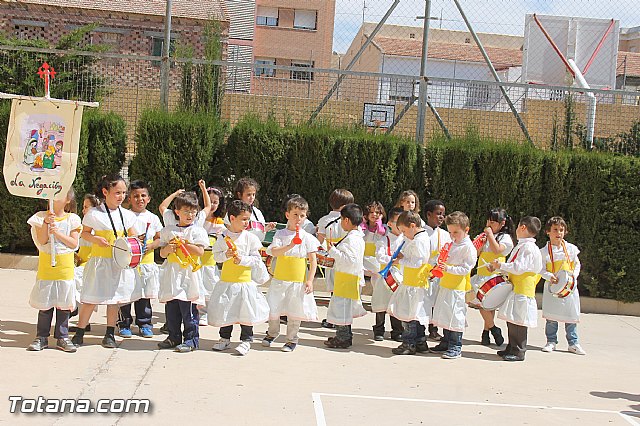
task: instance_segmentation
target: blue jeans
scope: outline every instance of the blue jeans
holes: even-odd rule
[[[546,322],[545,331],[547,343],[558,343],[557,334],[559,326],[558,321],[548,320],[547,318]],[[565,323],[566,338],[570,346],[578,343],[577,327],[577,323]]]
[[[197,349],[199,345],[199,332],[198,327],[199,315],[195,304],[191,302],[173,299],[165,304],[166,320],[167,326],[169,333],[169,339],[177,343],[181,342]],[[183,329],[181,333],[181,328]]]
[[[422,342],[426,342],[425,331],[425,327],[416,320],[411,321],[402,323],[404,329],[402,335],[402,342],[411,345],[415,345]]]
[[[457,354],[455,355],[461,354],[462,346],[462,340],[463,332],[456,332],[444,329],[445,337],[444,335],[443,339],[447,339],[448,343],[448,347],[447,351],[448,353]]]

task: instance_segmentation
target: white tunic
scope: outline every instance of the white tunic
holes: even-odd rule
[[[209,324],[220,327],[234,324],[251,325],[256,325],[267,321],[269,317],[269,306],[265,297],[256,286],[264,283],[270,278],[259,252],[262,245],[258,237],[247,231],[236,233],[225,230],[217,240],[213,248],[213,254],[216,261],[222,263],[229,259],[226,255],[228,248],[223,236],[229,236],[234,242],[241,259],[239,265],[252,268],[252,280],[248,282],[229,282],[221,280],[215,285],[207,307]]]
[[[198,271],[194,272],[191,266],[183,267],[178,263],[172,262],[166,259],[163,265],[160,275],[160,281],[159,300],[162,304],[172,300],[190,301],[202,306],[205,305],[204,296],[200,291],[202,284],[202,274]],[[176,236],[191,244],[207,247],[209,242],[208,237],[203,228],[193,223],[190,227],[180,227],[177,225],[166,226],[160,233],[161,246],[163,247],[169,244],[172,239]]]
[[[317,227],[317,235],[323,235],[325,239],[331,239],[334,243],[347,234],[342,228],[340,224],[340,211],[331,211],[331,212],[319,219]],[[325,271],[326,290],[330,292],[333,291],[334,285],[334,276],[333,269],[327,268]],[[326,241],[324,245],[326,248]]]
[[[162,220],[165,227],[174,225],[178,225],[179,221],[175,214],[174,210],[170,209],[166,209],[162,214]],[[204,210],[200,210],[197,214],[193,224],[202,227],[204,227],[207,218],[206,217]]]
[[[547,270],[546,266],[550,259],[547,245],[540,249],[543,266],[541,272],[542,278],[545,279],[543,294],[542,306],[543,318],[555,321],[570,323],[578,323],[580,312],[580,300],[577,285],[577,279],[581,269],[581,265],[578,256],[580,250],[573,244],[565,242],[567,251],[571,262],[573,262],[573,274],[576,281],[576,286],[570,295],[564,298],[559,298],[553,295],[549,289],[549,280],[553,274]],[[552,245],[552,252],[554,261],[564,260],[566,257],[561,245],[557,247]]]
[[[508,233],[502,233],[495,238],[499,245],[504,245],[505,249],[499,254],[506,258],[514,247],[513,240]],[[493,276],[493,274],[487,275],[480,275],[476,273],[476,274],[472,276],[470,281],[474,295],[475,295],[480,287]],[[476,297],[468,304],[476,307],[481,307],[481,303]],[[491,250],[487,240],[481,248],[480,252],[487,252]],[[478,257],[478,267],[482,266],[480,257]]]
[[[429,260],[429,263],[433,266],[437,265],[437,260],[440,251],[445,244],[452,241],[448,232],[441,228],[432,228],[427,225],[424,227],[430,237],[432,250]],[[434,304],[436,299],[439,288],[439,278],[431,280],[429,288],[432,306]]]
[[[400,320],[407,322],[416,320],[424,325],[428,325],[431,316],[432,304],[431,294],[428,283],[426,288],[406,285],[402,283],[391,297],[388,306],[388,313]],[[413,240],[407,240],[401,252],[404,256],[399,262],[404,274],[404,268],[420,268],[422,265],[427,264],[432,250],[432,243],[427,231],[423,231],[416,234]]]
[[[91,304],[123,304],[133,302],[143,297],[142,288],[135,278],[135,273],[133,269],[122,269],[117,266],[113,258],[92,256],[85,266],[83,273],[83,281],[81,297],[81,302]],[[112,226],[106,211],[107,206],[103,205],[92,208],[83,219],[82,224],[96,231],[106,231],[113,232]],[[124,231],[133,228],[137,221],[137,217],[129,210],[121,208],[123,224],[118,210],[110,210],[112,219],[117,231]]]
[[[270,309],[270,314],[269,319],[276,320],[285,315],[291,319],[309,321],[318,321],[317,308],[313,293],[305,294],[305,282],[282,281],[274,277],[271,280],[266,296]],[[299,233],[302,243],[287,251],[284,255],[294,257],[307,259],[309,253],[313,253],[317,251],[319,244],[318,240],[312,235],[301,229]],[[268,255],[273,255],[273,248],[288,246],[296,233],[287,229],[277,230],[274,236],[273,241],[266,250]],[[277,264],[277,258],[274,259]]]
[[[140,264],[135,270],[135,276],[138,284],[142,288],[143,294],[143,298],[157,298],[159,290],[159,266],[154,262],[147,264]],[[149,228],[146,235],[146,240],[152,240],[156,234],[162,230],[162,225],[158,216],[147,210],[140,213],[135,213],[138,219],[135,227],[136,235],[141,235],[145,233],[147,223],[149,223]]]
[[[74,278],[76,290],[76,301],[80,304],[80,298],[82,286],[83,278],[83,274],[85,265],[83,264],[74,268]],[[80,238],[78,247],[91,247],[91,243],[90,243],[82,238]]]
[[[386,235],[378,240],[376,244],[376,259],[379,265],[378,271],[372,274],[371,283],[372,281],[373,292],[371,300],[371,308],[372,312],[387,312],[390,300],[393,293],[380,274],[379,271],[386,267],[392,256],[404,240],[403,234],[397,236],[389,230]],[[398,285],[400,285],[402,275],[398,268],[393,266],[394,275],[398,281]]]
[[[513,250],[508,262],[500,264],[500,270],[504,272],[518,275],[529,272],[534,273],[539,273],[542,268],[542,259],[539,248],[536,245],[535,238],[525,238],[518,240],[518,244]],[[535,297],[529,297],[512,291],[508,298],[499,309],[499,318],[517,325],[533,328],[537,327],[537,305]]]
[[[217,265],[203,265],[200,270],[202,275],[202,284],[201,293],[203,293],[207,302],[208,302],[215,286],[220,279],[220,271]],[[217,223],[217,220],[213,221],[209,219],[205,222],[204,228],[209,236],[210,244],[212,240],[216,240],[219,236],[226,228],[223,223]],[[211,244],[206,250],[210,253],[214,244]]]
[[[351,231],[338,243],[329,249],[329,256],[335,259],[334,270],[359,277],[358,296],[357,300],[337,296],[333,293],[328,307],[327,318],[327,322],[337,325],[348,325],[352,324],[354,318],[360,317],[367,314],[360,299],[360,286],[364,285],[363,264],[365,245],[362,232],[359,228]]]
[[[51,308],[55,308],[63,310],[74,310],[76,306],[76,288],[74,279],[64,280],[49,280],[36,278],[36,281],[32,289],[29,300],[30,305],[35,308],[41,310],[47,310]],[[47,212],[43,211],[35,214],[29,218],[27,222],[31,227],[31,232],[32,238],[39,252],[51,254],[51,244],[49,239],[45,245],[39,243],[37,236],[37,228],[45,226],[44,222]],[[76,214],[68,213],[62,218],[57,218],[55,223],[60,233],[68,236],[74,231],[81,231],[81,220]],[[57,255],[73,253],[74,249],[68,247],[60,241],[56,240],[55,247]]]
[[[466,317],[467,305],[465,299],[466,290],[449,289],[440,285],[434,307],[432,323],[445,329],[456,332],[463,332],[466,325]],[[469,237],[467,235],[461,242],[452,244],[446,263],[447,265],[446,274],[450,274],[460,276],[468,276],[475,265],[477,261],[477,252]]]

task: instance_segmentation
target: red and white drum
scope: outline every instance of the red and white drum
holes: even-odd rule
[[[144,253],[142,249],[142,244],[137,237],[118,237],[114,243],[112,251],[114,261],[116,265],[122,269],[134,269],[139,265]]]
[[[393,267],[392,267],[386,277],[384,277],[385,282],[391,291],[394,292],[398,289],[400,281],[401,281],[400,276],[400,272],[397,268]]]
[[[482,308],[486,310],[495,310],[503,304],[513,289],[513,284],[508,279],[503,276],[498,274],[491,277],[478,289],[476,296],[480,303]]]
[[[329,257],[328,252],[321,246],[320,246],[316,254],[317,262],[318,266],[328,268],[333,268],[335,262],[334,258]]]
[[[555,284],[549,283],[549,290],[555,297],[560,298],[564,298],[570,295],[574,290],[576,286],[576,281],[574,276],[572,272],[565,270],[560,270],[556,275],[559,281]]]

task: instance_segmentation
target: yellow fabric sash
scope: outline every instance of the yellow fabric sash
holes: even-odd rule
[[[102,237],[106,239],[110,246],[106,247],[101,247],[96,244],[92,244],[91,253],[91,257],[112,258],[113,250],[111,246],[113,245],[116,239],[114,235],[112,230],[94,230],[94,235]],[[118,237],[123,237],[124,233],[122,230],[117,232]]]
[[[79,266],[83,266],[87,263],[91,256],[92,246],[88,245],[84,245],[79,247],[77,254],[80,261],[78,265]]]
[[[337,296],[354,300],[359,300],[359,276],[339,271],[335,271],[334,280],[334,294]]]
[[[435,230],[435,231],[437,234],[437,248],[431,252],[431,258],[438,255],[441,249],[440,242],[440,233],[437,227]]]
[[[376,252],[376,244],[372,242],[366,242],[365,245],[365,249],[364,256],[367,256],[374,257]]]
[[[444,272],[439,284],[442,287],[452,290],[464,291],[468,291],[471,289],[470,280],[470,274],[464,275],[457,275],[445,272]]]
[[[153,264],[154,262],[154,250],[147,250],[143,257],[142,258],[140,264]],[[146,245],[150,244],[154,241],[153,238],[147,240]]]
[[[417,268],[410,267],[406,266],[403,267],[403,280],[402,284],[408,286],[425,288],[429,288],[429,274],[433,266],[427,263],[426,263]]]
[[[216,266],[216,263],[211,249],[215,243],[216,241],[216,237],[214,236],[209,236],[209,242],[210,248],[205,250],[205,251],[201,258],[203,267],[204,266]]]
[[[501,254],[497,254],[489,251],[484,251],[480,253],[478,264],[478,267],[493,262],[494,260],[498,260],[498,262],[502,263],[506,261],[506,257]],[[489,276],[494,274],[494,272],[490,272],[487,267],[477,268],[477,275],[482,276]]]
[[[221,274],[221,281],[233,283],[240,282],[251,282],[251,269],[250,267],[238,265],[233,262],[233,259],[229,259],[223,263]]]
[[[38,280],[54,281],[55,280],[74,280],[74,253],[72,252],[56,255],[56,267],[51,267],[51,257],[49,253],[40,251],[39,254],[37,277]]]
[[[295,282],[299,282],[301,283],[305,281],[306,271],[306,258],[303,258],[291,256],[278,256],[277,261],[275,266],[274,277],[275,278],[282,281]]]
[[[532,272],[527,272],[522,274],[517,275],[513,274],[509,274],[509,280],[514,284],[514,293],[530,297],[535,297],[535,288],[537,283],[540,279],[540,275],[536,273]]]
[[[559,260],[552,262],[554,263],[548,262],[546,264],[546,270],[549,272],[555,273],[561,270],[565,270],[571,272],[573,271],[571,263],[565,259],[561,260]]]

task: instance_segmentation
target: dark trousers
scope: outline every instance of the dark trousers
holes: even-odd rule
[[[352,342],[353,334],[351,329],[351,325],[337,325],[335,326],[336,330],[336,337],[335,335],[336,340],[346,342],[346,341],[351,342]]]
[[[373,327],[373,331],[374,335],[384,335],[385,329],[386,312],[376,312],[376,322]],[[394,317],[389,314],[392,329],[391,333],[393,337],[402,335],[403,331],[403,326],[401,321]]]
[[[253,342],[253,327],[246,325],[240,325],[241,329],[241,333],[240,340],[244,341]],[[220,328],[219,333],[220,337],[224,339],[231,339],[232,329],[233,331],[233,325],[229,325]]]
[[[506,354],[510,354],[524,359],[526,350],[527,342],[527,333],[529,328],[508,322],[507,321],[508,335],[508,342],[507,346],[505,350]]]
[[[426,342],[425,326],[420,323],[416,320],[406,322],[402,322],[404,329],[402,336],[403,343],[411,345],[415,345],[422,342]]]
[[[199,331],[198,329],[199,315],[196,305],[192,302],[179,300],[174,299],[166,303],[165,307],[166,317],[166,322],[169,333],[169,339],[174,342],[179,343],[181,342],[192,347],[198,348],[199,344]],[[181,324],[184,328],[181,334]]]
[[[70,311],[51,308],[48,310],[40,310],[38,314],[37,329],[37,337],[49,337],[51,325],[55,309],[55,314],[56,318],[54,330],[54,336],[56,339],[68,337],[68,324],[70,316]]]
[[[443,328],[443,338],[442,340],[447,342],[447,350],[456,354],[460,354],[462,349],[462,340],[463,332],[459,332],[451,331]]]
[[[145,325],[151,325],[152,319],[152,315],[151,300],[147,298],[143,298],[131,303],[120,306],[118,316],[118,326],[121,328],[130,328],[134,321],[131,312],[132,304],[134,307],[136,316],[135,323],[138,327]]]

